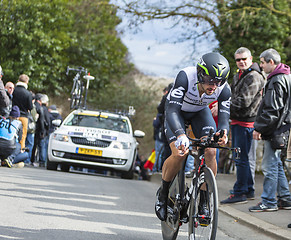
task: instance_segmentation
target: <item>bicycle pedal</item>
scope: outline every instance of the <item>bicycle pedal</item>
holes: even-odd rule
[[[205,227],[209,226],[209,224],[200,223],[200,226]]]

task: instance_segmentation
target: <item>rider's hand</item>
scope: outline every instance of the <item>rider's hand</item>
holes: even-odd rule
[[[188,137],[184,134],[183,134],[179,136],[178,137],[175,143],[176,148],[179,150],[180,155],[184,155],[188,153],[189,149],[189,143],[190,145]]]
[[[227,131],[228,130],[224,129],[223,130],[224,133],[222,137],[219,137],[217,144],[218,142],[218,145],[223,145],[227,144],[228,140]],[[218,136],[220,135],[222,130],[220,130],[214,134],[217,136]]]

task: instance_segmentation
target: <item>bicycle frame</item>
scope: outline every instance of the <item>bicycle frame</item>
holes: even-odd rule
[[[168,208],[168,217],[166,221],[162,221],[162,231],[164,240],[175,240],[178,234],[179,226],[190,221],[189,225],[194,224],[195,228],[199,224],[197,219],[201,216],[196,214],[188,217],[187,213],[190,205],[190,212],[193,207],[192,199],[197,197],[197,193],[202,185],[206,184],[207,192],[207,200],[208,208],[211,209],[210,204],[208,189],[210,186],[210,189],[214,189],[214,195],[210,197],[215,200],[215,219],[213,224],[211,218],[212,214],[204,219],[213,225],[215,230],[211,231],[211,234],[216,234],[217,222],[217,207],[218,203],[217,194],[217,189],[214,177],[212,172],[207,166],[205,162],[205,148],[220,148],[225,149],[232,150],[236,152],[238,157],[241,149],[237,148],[223,147],[218,145],[212,138],[213,135],[210,136],[205,141],[201,141],[201,139],[193,139],[189,138],[193,143],[189,145],[193,147],[198,147],[198,162],[196,158],[195,165],[195,171],[190,187],[185,186],[185,172],[186,158],[182,168],[174,179],[171,184],[169,196],[170,205],[169,203]],[[204,172],[203,176],[209,179],[200,179],[201,172]],[[189,236],[195,234],[196,230],[191,230],[192,232],[189,231]],[[203,229],[203,226],[207,227],[209,225],[200,222],[200,225]],[[193,156],[195,155],[192,152],[189,153]],[[195,196],[193,196],[194,190],[195,192]],[[195,206],[194,209],[198,210]],[[179,188],[177,192],[177,187]],[[212,201],[211,207],[213,203]]]

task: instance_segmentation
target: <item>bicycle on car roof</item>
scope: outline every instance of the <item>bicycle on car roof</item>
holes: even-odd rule
[[[86,109],[87,95],[89,87],[89,81],[95,79],[95,78],[89,74],[88,73],[87,69],[83,67],[73,68],[72,68],[68,66],[67,68],[66,75],[68,76],[70,71],[72,71],[76,72],[76,73],[73,79],[73,84],[72,89],[70,93],[70,109],[75,109],[82,108]],[[87,81],[86,86],[86,88],[83,82],[81,77],[83,74],[83,78]],[[84,89],[85,91],[85,96],[83,96],[84,94]]]

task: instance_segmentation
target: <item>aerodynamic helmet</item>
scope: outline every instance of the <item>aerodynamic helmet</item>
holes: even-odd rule
[[[225,57],[218,53],[212,52],[213,53],[208,53],[202,56],[198,63],[197,64],[197,68],[198,82],[203,83],[212,83],[218,85],[216,86],[220,86],[222,85],[227,81],[230,71],[229,63]]]

